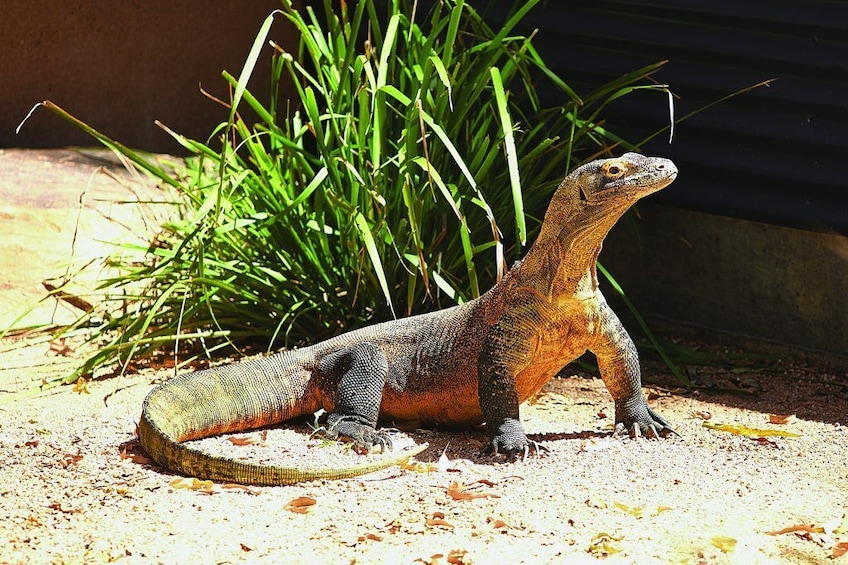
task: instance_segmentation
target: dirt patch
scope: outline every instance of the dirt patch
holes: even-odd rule
[[[94,260],[94,265],[67,290],[86,298],[106,271],[96,259],[115,251],[121,243],[147,243],[154,226],[150,221],[152,217],[166,211],[163,206],[152,204],[140,206],[134,202],[163,200],[163,196],[147,178],[128,172],[111,153],[100,150],[32,150],[0,149],[0,331],[16,320],[16,327],[40,324],[64,324],[73,321],[79,313],[65,303],[52,300],[37,304],[46,295],[42,280],[51,279],[58,284],[63,276],[75,273]]]

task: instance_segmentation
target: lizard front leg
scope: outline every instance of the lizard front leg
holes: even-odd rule
[[[512,455],[518,453],[527,454],[532,444],[538,451],[538,446],[528,440],[520,422],[518,394],[516,388],[515,377],[528,363],[530,356],[529,346],[531,339],[522,332],[522,317],[505,315],[492,328],[487,336],[478,361],[478,395],[481,411],[491,437],[491,443],[484,451]]]
[[[369,450],[375,445],[385,448],[391,449],[392,445],[390,438],[385,432],[376,430],[382,396],[388,372],[388,362],[385,354],[380,347],[375,344],[366,342],[349,346],[328,355],[318,361],[317,370],[324,380],[324,388],[337,389],[330,393],[336,397],[335,407],[328,417],[327,424],[323,432],[328,438],[347,437],[362,448]]]
[[[615,416],[616,430],[619,434],[625,430],[633,436],[644,435],[658,437],[661,432],[675,432],[665,420],[648,407],[641,389],[641,373],[637,350],[632,340],[618,318],[602,298],[599,307],[600,332],[596,342],[590,350],[596,356],[601,376],[615,403]]]

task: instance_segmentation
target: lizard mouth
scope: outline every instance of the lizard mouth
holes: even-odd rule
[[[623,178],[606,185],[603,192],[609,194],[612,192],[628,194],[640,198],[661,190],[670,184],[676,179],[678,172],[676,168],[669,169],[664,169],[660,175],[654,174],[637,177],[630,177]]]

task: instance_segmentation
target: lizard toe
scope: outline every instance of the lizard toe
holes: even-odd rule
[[[529,441],[524,432],[520,423],[517,419],[507,418],[494,430],[490,444],[484,448],[482,453],[487,454],[498,454],[502,453],[509,456],[521,453],[528,447]]]
[[[330,429],[325,426],[321,426],[313,429],[312,433],[310,435],[310,439],[316,437],[324,438],[332,440],[338,439],[338,434],[335,429]]]
[[[646,405],[642,404],[635,407],[623,410],[621,416],[617,416],[616,426],[613,435],[615,437],[622,437],[626,435],[635,439],[640,437],[644,437],[652,439],[662,438],[672,434],[677,435],[666,420],[660,416]]]
[[[355,416],[348,416],[337,414],[331,414],[326,426],[315,430],[314,434],[318,434],[330,439],[338,439],[351,441],[359,451],[370,452],[376,445],[383,450],[392,448],[392,442],[388,432],[376,430],[372,425],[362,422]]]
[[[540,455],[550,451],[547,447],[533,440],[530,440],[522,433],[520,437],[514,436],[503,437],[499,435],[494,438],[481,450],[480,455],[497,455],[501,454],[511,460],[520,458],[524,460],[533,455]]]
[[[379,447],[382,452],[389,451],[393,451],[393,444],[390,434],[383,430],[375,432],[375,435],[373,444]]]

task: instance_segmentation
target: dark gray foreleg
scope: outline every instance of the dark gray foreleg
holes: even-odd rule
[[[329,414],[325,433],[328,437],[335,438],[340,436],[349,438],[362,448],[370,449],[375,445],[391,449],[391,442],[387,434],[376,430],[382,396],[388,373],[388,363],[385,355],[378,345],[370,343],[359,343],[347,347],[326,356],[318,362],[317,369],[325,380],[336,385],[336,400],[334,410]]]
[[[601,376],[615,403],[615,421],[618,432],[624,427],[631,435],[645,434],[655,437],[664,430],[673,431],[665,420],[648,407],[641,389],[641,373],[637,350],[630,337],[615,314],[604,301],[600,306],[600,335],[595,345],[590,350],[596,355]]]
[[[515,384],[515,376],[527,363],[527,347],[530,340],[520,333],[521,326],[514,317],[505,316],[490,329],[478,362],[478,395],[481,411],[491,437],[491,444],[484,451],[488,452],[512,454],[528,452],[531,445],[520,422],[518,396]]]

